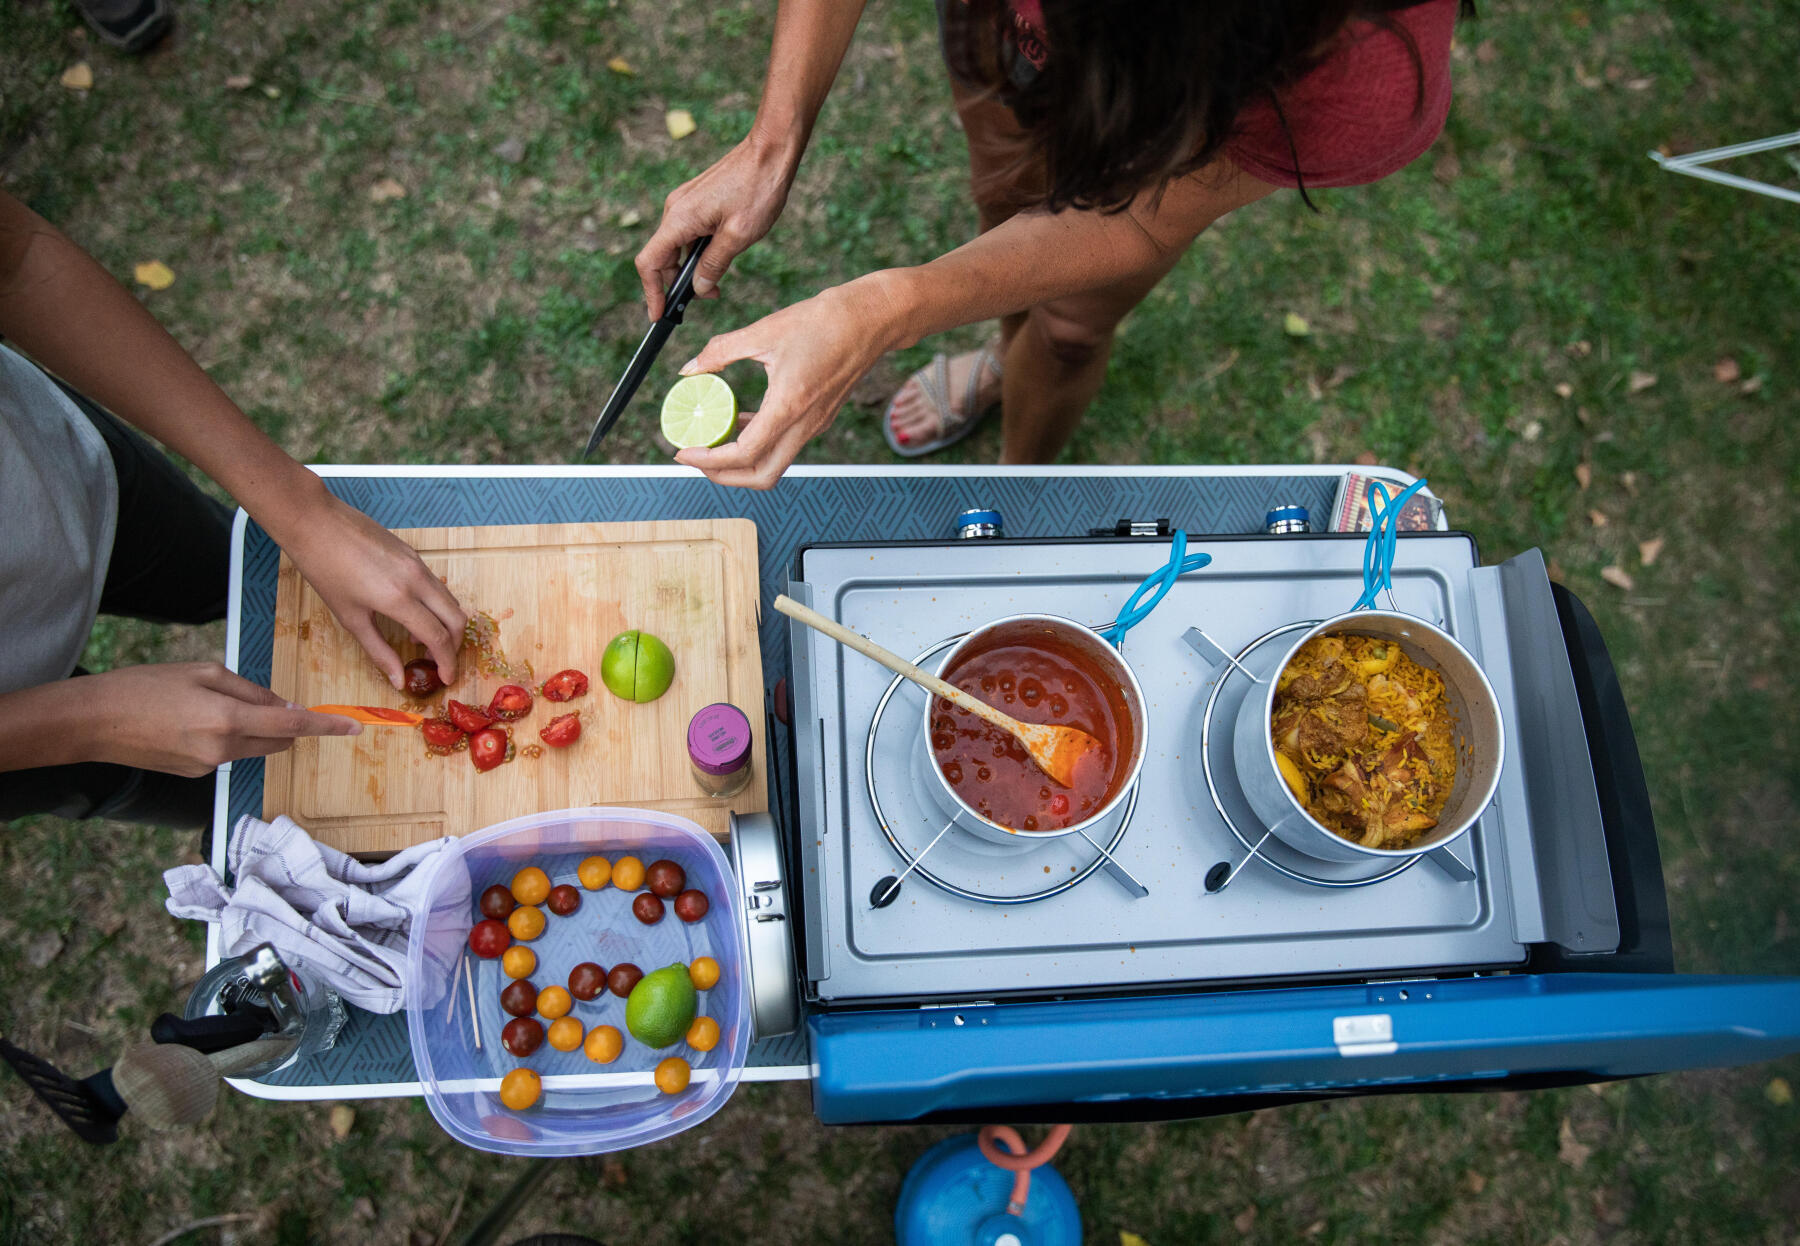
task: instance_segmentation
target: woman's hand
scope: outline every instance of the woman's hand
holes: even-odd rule
[[[763,139],[754,131],[718,162],[668,195],[660,224],[634,261],[643,285],[649,319],[655,321],[663,314],[667,290],[678,274],[686,247],[697,238],[710,235],[711,240],[695,271],[694,292],[701,298],[717,298],[719,282],[734,259],[769,232],[783,208],[798,164],[798,154]]]
[[[772,487],[794,460],[805,443],[832,423],[852,387],[893,344],[898,320],[882,274],[876,273],[790,306],[741,329],[714,337],[696,358],[681,368],[682,375],[717,371],[738,360],[751,359],[763,364],[769,381],[760,411],[744,414],[745,424],[737,440],[715,448],[681,450],[676,461],[697,468],[717,484],[764,489]]]

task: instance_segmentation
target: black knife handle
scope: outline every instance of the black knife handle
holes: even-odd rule
[[[253,1007],[231,1014],[212,1015],[191,1019],[179,1017],[171,1013],[163,1013],[151,1024],[150,1037],[157,1043],[177,1043],[207,1054],[225,1050],[257,1039],[274,1027],[274,1017],[265,1009]]]
[[[711,240],[711,236],[702,236],[694,240],[692,248],[669,291],[663,320],[671,324],[680,324],[688,304],[694,296],[693,283],[699,260]]]

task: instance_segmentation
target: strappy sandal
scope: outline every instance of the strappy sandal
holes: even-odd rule
[[[882,417],[882,431],[889,447],[896,455],[912,458],[928,455],[956,443],[968,436],[988,414],[1000,406],[997,402],[977,411],[975,404],[984,370],[991,368],[996,376],[1003,376],[1003,367],[995,351],[984,345],[977,352],[965,386],[963,410],[959,412],[952,409],[949,403],[949,356],[941,353],[935,355],[928,366],[914,374],[912,379],[918,383],[927,400],[937,410],[941,432],[937,438],[917,443],[900,443],[895,435],[892,419],[899,392],[889,404]]]

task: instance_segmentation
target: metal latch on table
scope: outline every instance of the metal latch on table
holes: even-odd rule
[[[1136,521],[1121,517],[1113,527],[1089,528],[1087,535],[1091,537],[1169,537],[1172,531],[1170,519],[1163,518],[1152,521]]]

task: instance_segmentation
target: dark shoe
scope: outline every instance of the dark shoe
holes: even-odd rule
[[[72,0],[74,6],[103,42],[128,53],[143,51],[159,39],[172,27],[172,14],[165,0]]]

